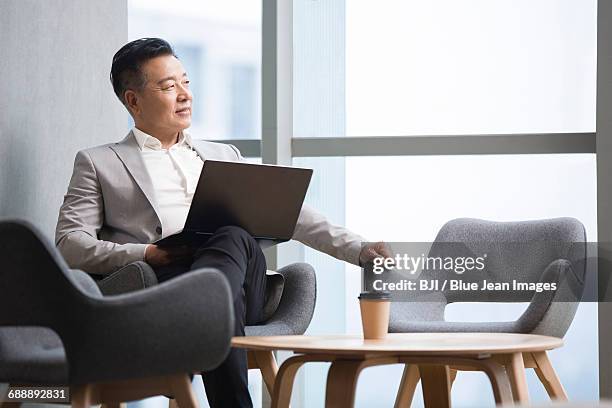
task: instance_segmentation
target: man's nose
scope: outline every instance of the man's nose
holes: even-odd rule
[[[179,86],[179,91],[177,95],[177,99],[181,101],[190,100],[192,99],[192,95],[190,90],[186,86],[182,85]]]

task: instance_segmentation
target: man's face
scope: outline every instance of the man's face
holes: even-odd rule
[[[126,92],[126,99],[134,117],[135,124],[145,131],[168,132],[178,132],[190,126],[191,122],[191,115],[192,95],[189,89],[189,81],[186,73],[180,61],[171,54],[154,58],[143,64],[141,69],[146,81],[144,90]],[[133,92],[133,96],[128,94]]]

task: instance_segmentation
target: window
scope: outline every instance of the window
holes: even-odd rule
[[[202,1],[186,0],[171,3],[163,1],[128,0],[128,36],[130,40],[145,37],[161,37],[170,42],[187,70],[191,80],[191,85],[194,95],[191,133],[195,138],[215,140],[223,140],[239,138],[261,139],[260,121],[261,113],[261,2],[248,0],[219,1],[215,0]]]

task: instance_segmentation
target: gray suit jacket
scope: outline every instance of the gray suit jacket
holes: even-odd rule
[[[96,274],[109,274],[131,262],[144,260],[145,246],[161,238],[162,228],[158,213],[153,186],[134,135],[130,132],[121,142],[104,145],[80,151],[76,155],[72,177],[60,211],[56,230],[55,243],[70,267]],[[293,238],[309,246],[350,263],[357,264],[363,238],[342,227],[332,225],[320,214],[304,204],[299,217]],[[244,160],[236,147],[226,144],[193,140],[194,148],[203,160],[209,159],[231,161]]]

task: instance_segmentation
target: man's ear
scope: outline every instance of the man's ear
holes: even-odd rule
[[[136,114],[140,113],[140,107],[138,95],[132,90],[126,90],[124,94],[124,98],[126,106],[128,109],[132,114]]]

